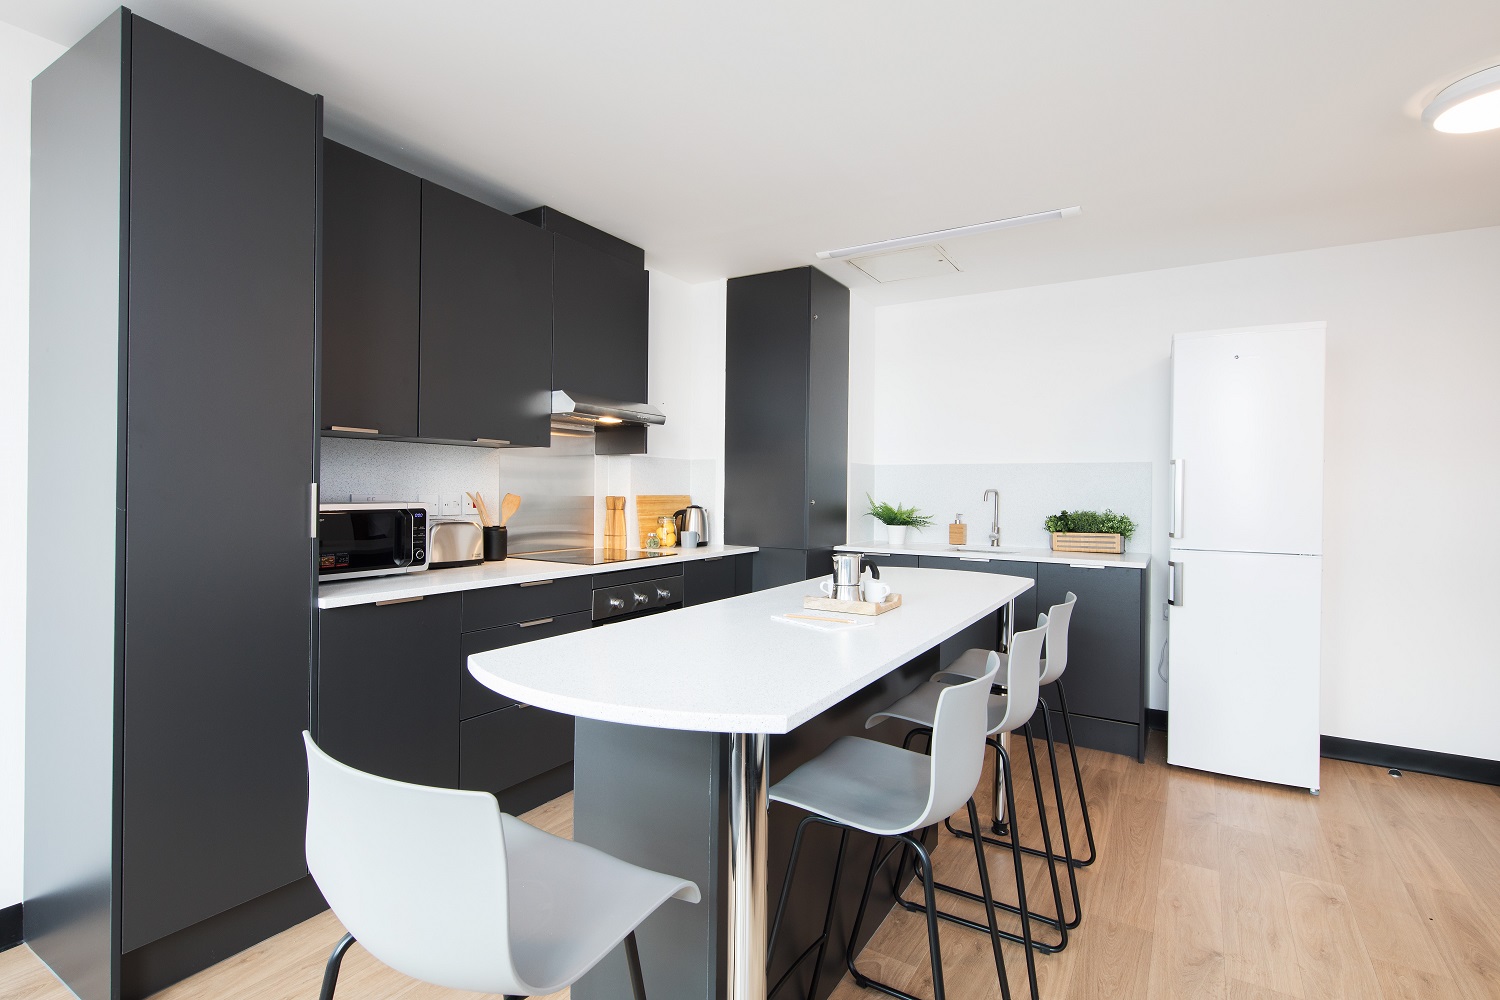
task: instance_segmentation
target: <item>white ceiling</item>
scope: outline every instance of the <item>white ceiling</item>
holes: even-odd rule
[[[1500,62],[1500,4],[1492,0],[1258,0],[1179,0],[913,3],[908,0],[755,0],[751,3],[451,0],[139,0],[136,12],[326,98],[327,133],[513,210],[546,202],[646,248],[651,264],[690,282],[813,263],[817,251],[1080,204],[1083,217],[943,243],[964,273],[878,285],[843,261],[818,265],[880,304],[1500,223],[1500,132],[1455,137],[1423,129],[1417,118],[1426,99],[1462,75]],[[68,45],[111,12],[109,0],[0,0],[0,19]]]

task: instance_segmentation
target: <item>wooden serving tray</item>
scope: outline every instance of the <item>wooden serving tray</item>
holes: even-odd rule
[[[821,597],[804,596],[803,606],[807,609],[871,616],[882,614],[902,606],[902,598],[900,594],[893,593],[884,601],[878,604],[864,601],[844,601]]]

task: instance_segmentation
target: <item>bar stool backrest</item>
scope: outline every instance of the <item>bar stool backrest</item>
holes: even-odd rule
[[[1005,711],[1001,719],[989,728],[989,735],[1011,732],[1029,721],[1035,712],[1038,701],[1041,667],[1040,656],[1043,644],[1050,631],[1048,615],[1039,614],[1037,628],[1013,634],[1009,652],[1005,680]]]
[[[965,805],[974,792],[982,773],[987,725],[987,708],[991,687],[996,681],[1000,664],[999,653],[990,651],[984,676],[958,684],[945,686],[938,699],[932,728],[929,797],[924,813],[910,823],[910,829],[919,829],[943,820]]]
[[[314,881],[346,929],[379,961],[409,976],[449,988],[487,993],[534,995],[514,967],[510,948],[507,858],[498,804],[490,794],[414,785],[364,773],[329,757],[303,732],[310,774],[306,843],[307,862]]]
[[[1070,591],[1066,595],[1064,602],[1052,606],[1047,613],[1049,621],[1045,646],[1046,657],[1042,662],[1043,673],[1040,683],[1044,686],[1057,680],[1063,673],[1067,665],[1068,633],[1071,616],[1077,600],[1076,594]]]

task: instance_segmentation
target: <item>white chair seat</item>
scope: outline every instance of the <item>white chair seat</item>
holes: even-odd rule
[[[913,829],[928,803],[931,786],[932,758],[886,744],[855,737],[842,737],[813,759],[805,763],[771,788],[770,799],[820,815],[841,824],[880,836],[903,834]]]
[[[693,882],[638,867],[593,848],[546,833],[508,814],[500,815],[510,870],[511,957],[518,972],[541,992],[554,992],[570,985],[601,960],[664,902],[673,898],[698,903],[700,892]]]
[[[934,724],[938,699],[941,693],[951,685],[935,679],[921,685],[896,702],[870,717],[865,724],[869,728],[887,719],[903,720],[918,726],[930,727]],[[987,734],[994,734],[1004,722],[1008,705],[1007,695],[990,695],[987,705]]]

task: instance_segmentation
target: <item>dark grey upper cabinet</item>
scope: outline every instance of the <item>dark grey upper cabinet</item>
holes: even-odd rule
[[[320,425],[324,430],[354,429],[401,437],[418,435],[419,314],[421,234],[421,182],[416,176],[335,142],[324,141],[324,198],[323,309]]]
[[[553,234],[553,388],[627,402],[647,402],[648,326],[648,273],[639,266],[568,237]]]
[[[845,536],[848,416],[848,290],[818,270],[806,267],[730,279],[727,292],[726,397],[726,484],[725,539],[732,543],[792,550],[810,550],[842,543]]]
[[[317,99],[142,19],[133,18],[130,55],[127,356],[123,565],[124,631],[121,937],[126,952],[295,881],[306,873],[303,844],[307,772],[299,732],[308,726],[314,551],[309,534],[310,484],[316,477],[314,404],[316,175],[320,125]]]
[[[551,343],[551,236],[516,218],[424,180],[422,196],[419,409],[418,430],[421,438],[462,442],[503,442],[515,446],[548,446],[550,439]]]

